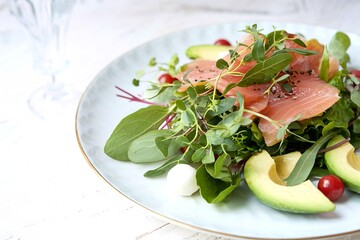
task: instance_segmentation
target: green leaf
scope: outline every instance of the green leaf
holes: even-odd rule
[[[349,74],[349,76],[352,82],[356,84],[357,85],[359,85],[360,84],[359,79],[352,74]]]
[[[300,39],[299,38],[295,38],[294,40],[293,38],[293,42],[302,47],[306,48],[307,47],[305,43]]]
[[[288,53],[281,53],[272,56],[267,59],[263,61],[258,63],[247,72],[243,78],[237,85],[243,87],[258,83],[259,84],[267,82],[271,80],[274,75],[288,66],[292,59],[292,56]]]
[[[185,136],[181,135],[177,137],[175,141],[176,141],[179,146],[182,147],[188,146],[190,142]]]
[[[172,131],[165,129],[160,130],[153,130],[146,133],[142,135],[137,138],[130,144],[128,152],[128,157],[130,161],[137,163],[144,163],[161,161],[173,156],[179,153],[180,148],[175,141],[170,140],[170,142],[167,141],[163,142],[157,142],[156,139],[165,139],[171,135],[172,135]],[[160,145],[164,144],[164,146]],[[166,150],[163,148],[167,148]]]
[[[246,62],[249,62],[253,60],[253,57],[251,52],[247,54],[246,54],[243,59],[245,63]]]
[[[218,126],[220,131],[219,134],[220,137],[225,138],[229,137],[236,133],[236,132],[239,128],[241,126],[242,114],[240,111],[236,111],[229,114],[219,122]]]
[[[168,155],[168,152],[170,145],[173,141],[172,139],[169,139],[164,136],[159,136],[161,137],[156,137],[155,140],[156,147],[160,150],[165,157],[169,156]]]
[[[308,149],[304,152],[296,164],[293,170],[290,174],[286,180],[288,186],[292,186],[297,185],[305,181],[308,177],[314,165],[317,154],[321,147],[328,142],[331,138],[337,134],[337,133],[338,132],[334,131],[320,138]]]
[[[326,111],[325,116],[329,121],[334,121],[346,123],[349,123],[355,116],[354,112],[351,107],[349,99],[342,98],[336,102],[333,106]]]
[[[179,160],[181,159],[181,156],[178,155],[173,157],[168,160],[163,164],[157,168],[149,171],[145,172],[144,176],[147,177],[155,177],[160,176],[165,174],[172,168],[176,165],[180,163],[185,163],[187,162],[183,160]]]
[[[192,86],[190,86],[186,91],[190,99],[194,100],[196,99],[198,95],[196,89]]]
[[[222,189],[220,193],[212,200],[212,203],[219,203],[224,201],[235,189],[239,187],[242,179],[241,179],[240,175],[236,175],[235,180],[235,182],[229,185],[224,189]]]
[[[347,64],[350,60],[349,56],[346,52],[349,47],[350,47],[351,41],[349,37],[345,33],[341,32],[337,32],[333,37],[330,42],[329,45],[329,53],[337,59],[338,59],[341,66],[345,69]]]
[[[332,121],[330,122],[324,126],[323,131],[322,129],[322,134],[325,135],[334,130],[335,129],[340,129],[338,128],[345,130],[346,132],[348,131],[347,127],[348,129],[348,124],[345,122],[336,121]]]
[[[326,169],[318,167],[314,167],[311,171],[310,176],[309,174],[309,178],[319,177],[323,177],[324,176],[329,175],[329,171]]]
[[[186,110],[186,106],[184,102],[185,101],[180,100],[176,100],[176,102],[175,102],[177,107],[181,110],[185,111]]]
[[[173,54],[168,63],[169,66],[176,66],[179,62],[179,58],[177,54]]]
[[[251,125],[251,129],[252,135],[256,140],[260,140],[264,137],[262,137],[262,133],[258,127],[256,123],[253,122]]]
[[[325,46],[321,60],[320,65],[320,71],[319,75],[320,79],[324,80],[326,82],[328,81],[329,63],[329,56],[327,47]]]
[[[224,169],[220,169],[222,170],[216,174],[215,173],[215,164],[205,164],[205,168],[208,173],[209,173],[212,178],[220,180],[228,183],[232,183],[232,178],[229,170],[225,168]]]
[[[262,39],[258,38],[255,42],[252,51],[252,58],[257,62],[263,61],[265,58],[265,50],[264,48]]]
[[[234,98],[224,98],[220,100],[219,100],[216,105],[213,106],[212,109],[207,112],[205,117],[208,119],[210,119],[216,116],[229,110],[235,105],[236,99]]]
[[[235,61],[236,58],[240,57],[239,52],[238,54],[237,50],[239,46],[237,46],[235,50],[230,49],[229,51],[230,55],[230,60],[231,62]]]
[[[207,140],[210,144],[215,145],[219,145],[223,143],[225,139],[220,136],[226,130],[210,129],[205,133]]]
[[[360,117],[358,117],[353,123],[353,133],[358,134],[360,133]]]
[[[344,79],[343,81],[342,71],[338,71],[338,72],[334,77],[333,76],[329,82],[329,84],[337,88],[341,91],[344,91],[345,90]]]
[[[132,82],[133,85],[135,86],[139,86],[140,80],[135,78],[134,78]]]
[[[195,124],[196,119],[194,114],[190,109],[186,109],[186,110],[182,112],[181,117],[181,123],[185,126],[189,127],[193,125],[194,124]]]
[[[165,120],[169,113],[169,109],[166,107],[156,105],[152,105],[145,108],[140,109],[122,119],[116,127],[107,141],[104,147],[104,152],[110,157],[114,159],[121,160],[129,160],[128,156],[128,152],[130,145],[135,139],[152,130],[158,129]]]
[[[216,63],[216,67],[219,69],[226,69],[230,66],[229,65],[224,59],[220,58],[221,59],[218,59]]]
[[[277,140],[281,140],[285,138],[285,137],[287,126],[283,126],[285,127],[282,127],[278,130],[276,138]]]
[[[286,34],[284,30],[277,30],[272,32],[271,31],[268,35],[267,33],[267,37],[266,37],[268,41],[266,44],[266,50],[273,47],[278,43],[285,39],[286,38]]]
[[[211,148],[210,149],[209,148],[207,152],[206,150],[206,153],[202,160],[202,163],[205,164],[209,164],[215,162],[215,157],[214,153]]]
[[[200,193],[203,198],[209,203],[218,203],[224,201],[240,184],[241,180],[240,175],[237,175],[234,180],[233,183],[225,182],[221,180],[217,179],[214,179],[207,171],[204,165],[202,165],[197,169],[196,176],[197,184],[199,185],[200,189]]]
[[[206,153],[205,149],[204,148],[200,148],[196,150],[195,151],[192,156],[191,159],[194,162],[199,162],[205,157]]]
[[[157,62],[155,57],[153,57],[149,60],[148,65],[151,67],[153,67],[157,65]]]
[[[229,156],[228,155],[224,153],[225,154],[220,155],[216,160],[214,166],[214,177],[218,177],[220,174],[220,173],[223,169],[224,163],[225,165],[226,160],[229,160]]]
[[[284,49],[277,51],[273,54],[275,54],[287,52],[291,52],[299,54],[306,56],[312,56],[310,55],[320,54],[319,52],[311,50],[296,48],[284,48]]]
[[[358,108],[360,108],[360,90],[355,90],[351,92],[350,98],[353,103],[357,105]]]
[[[222,94],[225,96],[230,90],[237,86],[237,83],[231,83],[227,85]]]

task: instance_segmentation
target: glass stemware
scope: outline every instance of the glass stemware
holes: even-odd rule
[[[29,106],[33,113],[42,118],[46,118],[55,112],[60,111],[69,105],[69,103],[77,100],[79,94],[66,88],[62,82],[56,81],[56,76],[68,66],[68,60],[66,54],[66,41],[67,29],[72,10],[75,4],[75,0],[8,0],[8,5],[11,12],[27,30],[30,36],[32,48],[33,63],[34,69],[38,72],[47,76],[52,80],[47,84],[37,89],[31,94],[28,100]]]

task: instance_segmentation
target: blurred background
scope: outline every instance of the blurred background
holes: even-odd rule
[[[160,36],[183,29],[215,23],[249,20],[258,21],[284,21],[329,27],[343,31],[360,34],[360,0],[225,0],[220,1],[202,0],[158,0],[154,1],[136,0],[77,0],[70,15],[67,33],[67,58],[69,62],[66,68],[56,73],[56,78],[78,93],[56,117],[48,118],[39,117],[28,107],[29,97],[36,88],[51,80],[51,76],[42,74],[33,69],[31,36],[24,26],[11,12],[7,1],[0,0],[0,239],[8,240],[17,239],[148,239],[225,239],[175,226],[153,216],[116,192],[96,176],[84,160],[77,145],[74,127],[76,109],[81,93],[96,75],[108,64],[117,57],[143,43]]]

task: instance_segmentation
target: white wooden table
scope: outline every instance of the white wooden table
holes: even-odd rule
[[[115,191],[97,176],[84,160],[76,142],[74,122],[77,103],[67,106],[63,114],[55,119],[40,120],[28,110],[27,101],[30,91],[49,80],[34,71],[31,65],[30,49],[24,29],[9,12],[5,0],[0,0],[0,240],[101,239],[139,239],[143,240],[158,239],[214,240],[223,238],[176,226],[156,217]],[[360,34],[360,1],[352,0],[295,0],[291,1],[281,0],[270,1],[248,0],[199,1],[189,0],[182,1],[170,0],[147,1],[143,0],[127,0],[111,1],[79,0],[74,10],[68,34],[68,44],[70,65],[59,77],[73,88],[81,92],[101,69],[118,56],[142,43],[161,35],[189,27],[229,21],[254,20],[275,20],[308,23],[331,27]]]

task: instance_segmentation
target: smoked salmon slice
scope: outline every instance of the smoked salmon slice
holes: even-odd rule
[[[293,42],[288,40],[284,42],[286,48],[293,48],[304,49],[314,51],[318,53],[310,56],[306,56],[296,53],[289,52],[293,56],[293,60],[290,64],[290,70],[301,72],[306,72],[310,70],[314,70],[315,74],[319,75],[321,63],[322,56],[324,51],[324,46],[315,39],[311,39],[306,42],[306,48],[300,46]],[[329,56],[329,62],[328,79],[331,79],[338,71],[339,67],[339,63],[337,59],[332,56]]]
[[[325,82],[318,77],[320,69],[322,55],[325,47],[316,40],[307,41],[306,48],[301,46],[290,40],[284,42],[286,48],[295,48],[311,50],[319,53],[316,55],[306,56],[293,52],[289,52],[293,58],[289,66],[289,71],[290,75],[287,83],[291,86],[291,91],[285,91],[279,83],[271,87],[271,83],[257,84],[246,87],[241,87],[237,86],[228,91],[224,97],[235,97],[237,92],[243,96],[244,100],[244,107],[249,110],[262,114],[278,123],[277,127],[263,118],[260,118],[258,127],[262,133],[267,146],[272,146],[282,141],[276,137],[280,127],[288,124],[296,120],[303,120],[320,115],[339,100],[339,90]],[[230,54],[222,58],[231,64],[225,73],[216,67],[216,61],[202,60],[196,60],[186,65],[185,71],[178,74],[177,78],[184,83],[177,91],[183,92],[191,85],[196,86],[208,84],[209,86],[214,87],[220,92],[223,93],[229,84],[240,82],[245,74],[257,63],[254,61],[246,62],[242,59],[250,53],[254,40],[253,35],[245,34],[241,41],[245,45],[240,45],[237,49],[239,56],[230,63]],[[329,70],[328,75],[329,79],[337,73],[339,66],[338,60],[329,55]],[[254,118],[254,116],[248,114],[243,116]],[[270,94],[268,94],[269,87],[271,88]]]
[[[309,72],[310,73],[294,74],[290,77],[292,88],[291,92],[283,91],[278,84],[271,95],[267,107],[260,113],[276,121],[283,125],[288,124],[295,120],[303,120],[320,115],[334,104],[341,98],[338,96],[339,92],[337,88],[330,85]],[[266,120],[260,119],[258,126],[263,135],[266,145],[271,147],[282,140],[277,139],[278,128]]]
[[[236,50],[239,55],[232,64],[228,72],[237,73],[234,75],[230,74],[226,74],[216,82],[221,70],[216,67],[216,62],[207,60],[197,60],[186,65],[186,67],[183,72],[179,73],[177,76],[178,79],[185,83],[177,90],[181,92],[185,91],[190,85],[197,86],[208,84],[215,87],[222,93],[230,83],[237,83],[241,81],[243,75],[257,63],[254,61],[244,63],[242,58],[251,52],[251,47],[254,41],[252,34],[245,34],[240,41],[242,44]],[[244,107],[250,110],[257,112],[261,111],[267,106],[268,98],[264,93],[270,84],[259,84],[247,87],[236,87],[230,90],[225,96],[228,97],[235,97],[238,91],[244,98]],[[230,53],[223,58],[228,62],[230,62]],[[184,76],[191,83],[187,83],[183,80]]]
[[[216,63],[215,61],[207,60],[196,60],[192,62],[187,64],[183,70],[184,71],[180,73],[175,77],[184,83],[183,84],[178,90],[180,92],[186,91],[186,90],[190,85],[197,86],[208,84],[213,85],[214,82],[219,75],[221,70],[216,67]],[[187,81],[191,82],[189,83],[185,82]]]
[[[187,64],[186,64],[181,73],[180,73],[175,77],[184,83],[177,91],[181,92],[185,91],[190,85],[196,86],[208,84],[214,85],[214,83],[221,71],[221,70],[216,67],[216,61],[206,60],[196,60]],[[243,65],[242,58],[247,54],[251,52],[251,46],[255,40],[251,34],[245,34],[240,41],[242,44],[236,50],[239,55],[235,60],[231,68],[229,71],[240,73],[246,73],[255,63]],[[223,59],[228,62],[230,62],[230,54],[227,54]],[[237,76],[236,83],[242,79]],[[187,84],[186,80],[191,81]],[[184,78],[185,75],[186,81]]]

